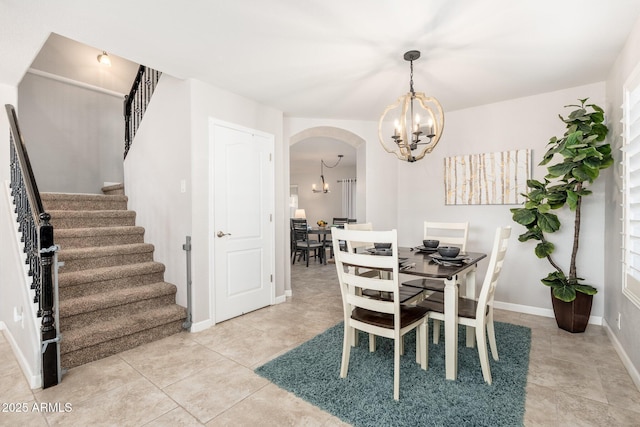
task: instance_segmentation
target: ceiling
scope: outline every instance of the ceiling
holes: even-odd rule
[[[285,116],[376,121],[384,107],[408,91],[409,65],[402,57],[406,50],[419,49],[423,56],[414,63],[414,89],[438,98],[446,112],[605,80],[612,65],[640,15],[640,0],[402,0],[328,0],[309,2],[294,0],[192,0],[188,2],[147,0],[111,0],[107,2],[85,2],[74,0],[0,0],[0,84],[17,85],[52,32],[93,47],[89,60],[101,51],[152,67],[179,78],[198,79],[281,110]]]

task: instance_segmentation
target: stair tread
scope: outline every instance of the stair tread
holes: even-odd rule
[[[61,286],[68,285],[72,285],[94,281],[99,281],[108,280],[153,273],[164,272],[165,268],[164,264],[157,262],[152,261],[142,263],[128,264],[120,266],[103,267],[76,271],[59,273],[59,282]]]
[[[59,259],[64,261],[66,260],[90,258],[129,254],[145,253],[154,251],[154,245],[147,243],[133,243],[133,244],[98,246],[82,248],[61,249],[58,253]]]
[[[155,283],[114,290],[79,297],[69,298],[60,302],[60,314],[62,318],[93,311],[100,310],[123,305],[134,302],[155,298],[166,295],[175,294],[177,289],[175,285],[165,282],[157,282]]]
[[[125,336],[134,334],[141,331],[186,318],[186,309],[176,304],[166,306],[124,316],[121,316],[108,322],[99,322],[80,328],[70,330],[63,333],[62,347],[63,353],[67,353]]]
[[[41,193],[41,197],[44,202],[51,200],[67,200],[90,201],[104,200],[113,201],[128,201],[128,197],[124,195],[108,195],[102,194],[76,193]]]
[[[49,213],[55,221],[55,217],[62,218],[75,218],[98,217],[135,217],[136,214],[135,211],[127,210],[48,210],[47,213]]]
[[[113,235],[136,234],[144,234],[144,228],[139,226],[114,226],[112,227],[77,228],[65,228],[56,229],[55,232],[56,237],[83,237],[100,236]]]

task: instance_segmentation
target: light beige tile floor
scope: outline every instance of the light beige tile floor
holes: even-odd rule
[[[317,426],[342,426],[341,421],[270,383],[253,372],[254,368],[300,344],[340,321],[342,312],[334,265],[311,264],[309,268],[296,264],[292,272],[293,297],[283,304],[265,308],[219,324],[205,331],[193,334],[183,333],[98,361],[70,370],[60,385],[44,390],[30,390],[5,338],[0,335],[0,403],[24,403],[29,410],[25,413],[0,412],[0,426]],[[628,375],[602,327],[590,325],[585,334],[570,334],[558,329],[553,319],[498,310],[496,320],[532,327],[532,343],[527,391],[525,426],[640,426],[640,393]],[[71,412],[38,412],[31,409],[41,403],[71,403]]]

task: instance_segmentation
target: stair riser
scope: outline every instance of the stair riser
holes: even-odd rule
[[[137,301],[115,307],[111,307],[101,310],[78,314],[73,316],[65,317],[64,312],[60,311],[60,329],[62,331],[85,326],[98,322],[109,322],[120,316],[124,316],[144,310],[162,307],[165,305],[175,304],[175,293],[139,301]]]
[[[53,200],[44,201],[44,206],[46,211],[55,210],[78,210],[82,211],[93,210],[127,210],[127,200],[105,200],[105,199],[93,201],[77,200]]]
[[[65,265],[59,269],[60,273],[70,272],[88,269],[126,265],[153,261],[153,252],[141,252],[143,253],[123,254],[118,254],[110,256],[105,256],[93,258],[87,258],[66,260],[61,256],[59,261],[64,261]]]
[[[100,246],[118,245],[127,244],[144,243],[144,233],[140,233],[136,234],[105,235],[81,237],[55,237],[55,243],[63,249],[84,248]]]
[[[125,193],[124,188],[118,188],[120,189],[115,189],[103,190],[103,194],[108,195],[125,195]]]
[[[63,281],[63,275],[61,275],[61,279],[59,283],[59,299],[64,299],[97,294],[102,292],[106,292],[114,290],[127,288],[135,286],[140,286],[164,281],[164,272],[155,273],[132,276],[95,282],[91,282],[72,285],[65,285]]]
[[[143,344],[161,339],[182,331],[182,325],[185,320],[179,320],[112,340],[100,343],[91,347],[81,348],[75,351],[65,353],[65,345],[64,338],[61,344],[61,364],[63,368],[68,369],[113,355],[136,347]]]
[[[111,227],[122,226],[135,226],[135,215],[130,215],[122,217],[118,216],[114,217],[101,217],[97,216],[89,217],[53,217],[51,221],[54,228],[62,228],[66,229],[71,228]]]

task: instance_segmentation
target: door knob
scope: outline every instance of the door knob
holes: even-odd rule
[[[218,231],[217,236],[218,237],[220,238],[225,236],[226,235],[231,235],[231,233],[225,233],[221,231]]]

